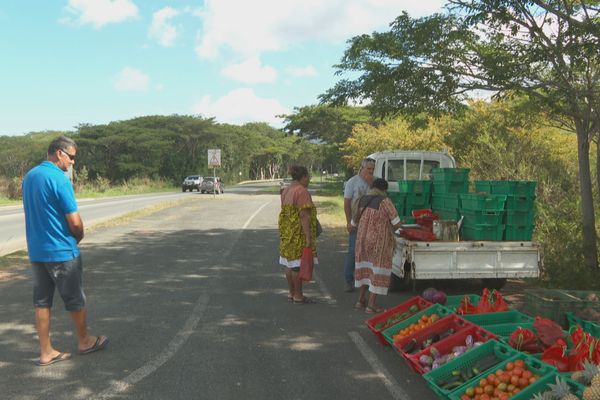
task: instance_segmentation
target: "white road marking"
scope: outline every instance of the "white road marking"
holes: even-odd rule
[[[378,359],[362,338],[359,333],[351,331],[348,334],[358,349],[369,364],[383,382],[393,399],[400,400],[410,400],[410,397],[400,386]]]
[[[338,303],[335,299],[331,294],[326,286],[324,281],[321,279],[316,271],[313,271],[313,277],[320,290],[323,294],[323,296],[326,300],[327,304],[334,305]],[[317,265],[315,268],[319,267]]]
[[[121,380],[111,383],[110,387],[106,389],[97,395],[90,398],[94,400],[109,399],[132,388],[137,383],[151,374],[172,358],[186,342],[190,336],[195,330],[205,311],[209,301],[209,294],[203,293],[196,302],[191,314],[186,321],[184,325],[161,353],[156,357]],[[242,230],[246,229],[251,222],[262,209],[271,202],[267,202],[260,207],[251,215],[243,226]],[[225,257],[228,257],[241,235],[238,235],[237,239],[231,243],[229,250],[225,253]]]

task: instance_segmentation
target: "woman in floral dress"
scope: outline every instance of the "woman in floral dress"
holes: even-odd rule
[[[310,179],[307,168],[301,166],[291,166],[289,172],[293,180],[290,186],[284,189],[281,195],[281,210],[278,223],[280,239],[280,264],[286,268],[285,273],[289,289],[288,300],[298,304],[314,303],[314,300],[303,295],[302,282],[299,278],[300,260],[305,247],[311,247],[314,260],[314,264],[318,264],[316,248],[316,228],[317,224],[316,211],[310,194],[307,189]]]
[[[354,308],[360,309],[365,308],[365,313],[378,313],[384,310],[376,305],[377,295],[386,295],[390,284],[393,254],[395,243],[393,231],[401,226],[401,221],[392,202],[387,196],[388,184],[386,180],[379,178],[374,180],[370,191],[359,200],[357,214],[354,219],[353,223],[358,224],[356,251],[355,287],[359,288],[359,298]],[[368,305],[366,301],[366,294],[367,288],[370,293]]]

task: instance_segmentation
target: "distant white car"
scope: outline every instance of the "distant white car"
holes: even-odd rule
[[[202,190],[200,188],[203,181],[203,177],[198,175],[193,175],[185,178],[182,184],[182,192],[186,192],[188,190],[191,192],[194,188],[198,191]]]

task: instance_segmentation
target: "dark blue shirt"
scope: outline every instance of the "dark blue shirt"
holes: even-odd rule
[[[66,261],[76,258],[80,254],[75,237],[71,233],[65,216],[78,211],[73,188],[70,181],[62,170],[50,161],[45,161],[29,171],[24,178],[22,186],[25,217],[27,243],[30,262],[59,262]]]

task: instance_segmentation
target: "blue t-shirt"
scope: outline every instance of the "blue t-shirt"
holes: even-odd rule
[[[73,213],[78,211],[74,193],[71,183],[63,171],[51,162],[45,161],[29,171],[24,178],[22,186],[26,228],[26,234],[29,258],[31,262],[59,262],[66,261],[76,258],[80,254],[75,237],[71,233],[65,215]]]

